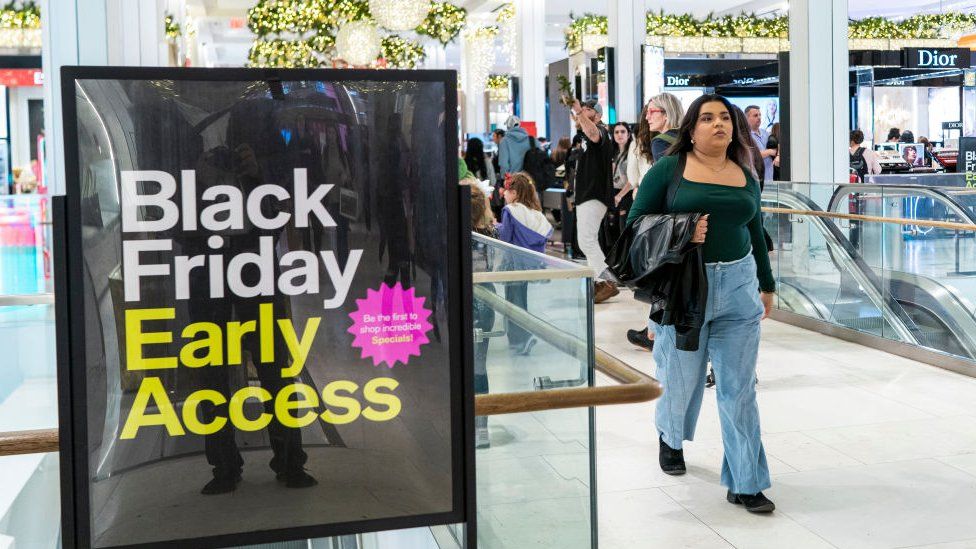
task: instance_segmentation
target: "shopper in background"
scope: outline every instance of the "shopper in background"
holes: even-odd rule
[[[850,158],[850,168],[856,172],[861,182],[863,182],[866,175],[871,174],[881,174],[881,166],[877,154],[873,151],[861,145],[865,139],[862,130],[856,129],[850,132],[850,146],[849,150]]]
[[[768,148],[769,135],[767,131],[761,128],[762,122],[762,115],[759,107],[755,105],[751,105],[746,108],[744,113],[749,127],[751,137],[759,152],[763,167],[761,178],[762,182],[768,182],[773,180],[773,168],[772,163],[773,159],[776,155],[776,148]]]
[[[665,156],[669,148],[676,142],[678,135],[678,127],[684,115],[684,109],[679,99],[671,93],[663,93],[651,98],[646,107],[644,120],[647,124],[648,130],[647,137],[638,136],[638,140],[647,139],[650,158],[650,162],[647,168],[640,173],[635,186],[639,186],[639,182],[650,168],[650,164]],[[654,344],[653,335],[646,326],[639,329],[628,329],[627,338],[629,342],[639,348],[651,351]],[[640,148],[644,150],[643,143]]]
[[[650,168],[653,162],[651,143],[656,134],[651,131],[647,116],[647,111],[651,104],[650,100],[642,109],[636,132],[628,149],[627,164],[627,174],[628,180],[634,187],[633,195],[636,195],[636,191],[644,175]]]
[[[561,179],[565,177],[565,166],[571,147],[571,140],[567,137],[561,137],[557,143],[555,149],[552,150],[551,157],[557,169],[557,176]],[[560,175],[560,167],[563,167],[563,175]]]
[[[513,174],[522,170],[525,153],[529,150],[530,146],[529,136],[525,130],[520,126],[520,119],[515,116],[509,116],[505,123],[506,128],[506,132],[499,145],[499,162],[503,177],[508,174]]]
[[[512,175],[505,187],[504,193],[506,204],[502,211],[502,218],[497,228],[500,240],[544,254],[547,240],[554,230],[542,212],[536,188],[529,174],[521,172]],[[527,331],[515,323],[506,321],[509,344],[519,355],[528,355],[537,340]],[[508,282],[505,287],[506,299],[511,303],[524,309],[528,309],[526,282]]]
[[[772,164],[773,172],[772,180],[776,181],[780,181],[780,122],[775,122],[770,127],[769,138],[767,142],[767,148],[775,149],[776,153],[773,158]]]
[[[904,130],[899,139],[899,143],[915,143],[915,137],[912,131],[908,130]]]
[[[548,154],[550,154],[550,143],[547,137],[539,137],[537,140],[538,146]]]
[[[678,134],[677,129],[684,114],[683,106],[677,97],[669,93],[663,93],[651,98],[647,108],[647,119],[651,131],[659,133],[651,142],[651,148],[654,161],[656,161],[665,155],[667,150],[676,142]]]
[[[577,235],[579,246],[587,258],[588,265],[593,269],[593,276],[597,280],[594,287],[594,303],[601,303],[620,293],[615,283],[601,278],[607,267],[604,254],[599,243],[599,229],[613,197],[610,171],[613,146],[608,130],[601,120],[603,108],[595,101],[591,100],[584,103],[575,100],[571,107],[572,116],[579,126],[581,153],[577,160],[574,190]]]
[[[624,122],[616,122],[611,129],[615,145],[611,165],[611,175],[614,195],[613,202],[609,208],[605,225],[603,238],[606,252],[615,243],[621,232],[626,221],[628,211],[632,202],[632,193],[633,187],[627,175],[628,153],[632,139],[632,135],[629,125]]]
[[[490,182],[493,187],[489,196],[492,214],[497,218],[501,215],[501,210],[504,205],[503,192],[504,174],[501,170],[499,159],[499,155],[501,147],[501,143],[505,135],[505,130],[499,128],[492,131],[492,140],[495,146],[495,150],[492,156],[492,164],[495,176],[494,180]]]
[[[898,143],[901,136],[901,130],[897,128],[890,128],[887,137],[886,142],[891,143]]]
[[[755,386],[755,373],[760,335],[760,321],[768,316],[773,302],[775,285],[762,232],[759,185],[749,153],[750,137],[739,131],[732,104],[720,95],[708,94],[694,100],[679,129],[679,138],[672,150],[675,154],[656,163],[644,178],[629,216],[629,222],[645,214],[699,212],[708,215],[699,225],[693,242],[702,242],[708,288],[707,303],[697,351],[678,350],[674,326],[654,325],[656,374],[665,389],[656,406],[656,424],[659,437],[659,463],[665,474],[678,475],[686,473],[682,447],[684,441],[693,439],[703,397],[707,363],[710,358],[715,368],[718,404],[724,451],[721,480],[728,489],[727,501],[743,505],[750,512],[771,512],[776,506],[761,493],[771,485],[767,461],[762,442]],[[673,181],[679,186],[669,202],[668,190]],[[675,172],[683,164],[683,172]]]
[[[491,163],[486,160],[483,143],[480,138],[472,137],[467,140],[464,160],[470,173],[479,180],[487,180],[492,184],[494,180],[494,170],[490,167]]]
[[[476,394],[487,394],[489,390],[489,382],[487,372],[487,356],[490,340],[484,334],[492,331],[495,323],[495,311],[475,295],[472,301],[474,327],[476,331],[474,346],[474,388]],[[491,238],[498,238],[494,225],[494,219],[489,208],[488,199],[477,184],[470,186],[472,231]],[[472,258],[476,271],[489,272],[493,270],[492,259],[487,246],[476,241],[473,243]],[[475,416],[476,436],[476,448],[486,448],[490,446],[487,416]],[[478,286],[495,294],[494,283],[479,283]]]

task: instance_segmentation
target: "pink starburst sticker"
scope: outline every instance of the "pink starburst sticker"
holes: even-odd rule
[[[415,296],[414,288],[404,289],[398,281],[393,287],[383,283],[378,290],[367,290],[367,298],[355,300],[359,309],[349,314],[354,323],[347,331],[355,336],[352,346],[362,349],[361,358],[372,358],[374,367],[384,362],[390,369],[400,362],[406,365],[411,356],[420,356],[420,346],[430,342],[426,334],[433,327],[428,321],[431,311],[424,307],[425,298]]]

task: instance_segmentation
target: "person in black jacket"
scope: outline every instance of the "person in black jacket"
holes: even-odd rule
[[[724,449],[721,482],[728,488],[727,501],[743,505],[750,512],[771,512],[776,506],[761,493],[771,485],[760,429],[755,380],[761,322],[772,308],[775,287],[761,225],[760,188],[749,150],[749,135],[744,135],[736,122],[734,106],[722,96],[709,94],[694,100],[681,124],[678,139],[667,156],[657,162],[643,179],[627,222],[643,215],[686,212],[707,214],[707,219],[698,221],[699,229],[707,231],[702,248],[707,278],[707,300],[697,351],[683,350],[674,326],[651,324],[655,334],[654,360],[665,391],[656,408],[656,422],[660,444],[659,462],[664,473],[677,475],[685,473],[682,442],[693,439],[704,390],[707,361],[714,365]],[[677,189],[668,200],[668,188],[677,176]],[[675,174],[683,158],[687,165]]]

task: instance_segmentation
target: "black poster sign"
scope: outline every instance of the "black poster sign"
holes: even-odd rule
[[[951,69],[968,68],[970,64],[970,50],[966,48],[902,48],[902,64],[903,68],[918,69],[929,69],[938,68]]]
[[[966,187],[972,188],[976,186],[976,137],[961,137],[959,140],[959,151],[957,159],[957,172],[965,174],[965,179]]]
[[[182,547],[238,545],[473,520],[472,409],[469,350],[470,320],[465,309],[466,245],[457,190],[456,75],[447,71],[133,69],[72,67],[62,70],[68,192],[61,209],[57,289],[64,546],[71,547],[171,546]]]

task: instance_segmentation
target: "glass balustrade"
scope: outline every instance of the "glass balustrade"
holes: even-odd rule
[[[766,213],[764,223],[776,248],[770,258],[780,285],[778,307],[798,314],[960,358],[976,363],[976,232],[953,226],[931,226],[939,223],[976,224],[976,189],[943,186],[884,184],[847,184],[843,185],[780,183],[768,186],[763,194],[763,206],[867,216],[863,219],[830,218],[784,213]],[[900,220],[896,222],[882,222],[881,218]]]
[[[591,386],[593,381],[593,314],[590,295],[590,271],[575,264],[528,251],[476,235],[473,242],[474,282],[474,339],[477,386],[482,395]],[[479,448],[476,452],[479,548],[527,547],[582,548],[596,545],[593,417],[590,408],[571,409],[499,415],[477,418]],[[0,373],[0,432],[57,427],[57,411],[54,312],[43,263],[39,263],[38,287],[14,287],[5,306],[0,306],[0,347],[6,350],[6,359]],[[56,454],[35,454],[0,458],[0,541],[22,546],[57,547],[59,531],[58,459]],[[348,548],[461,548],[464,537],[463,524],[311,540],[311,547]]]

